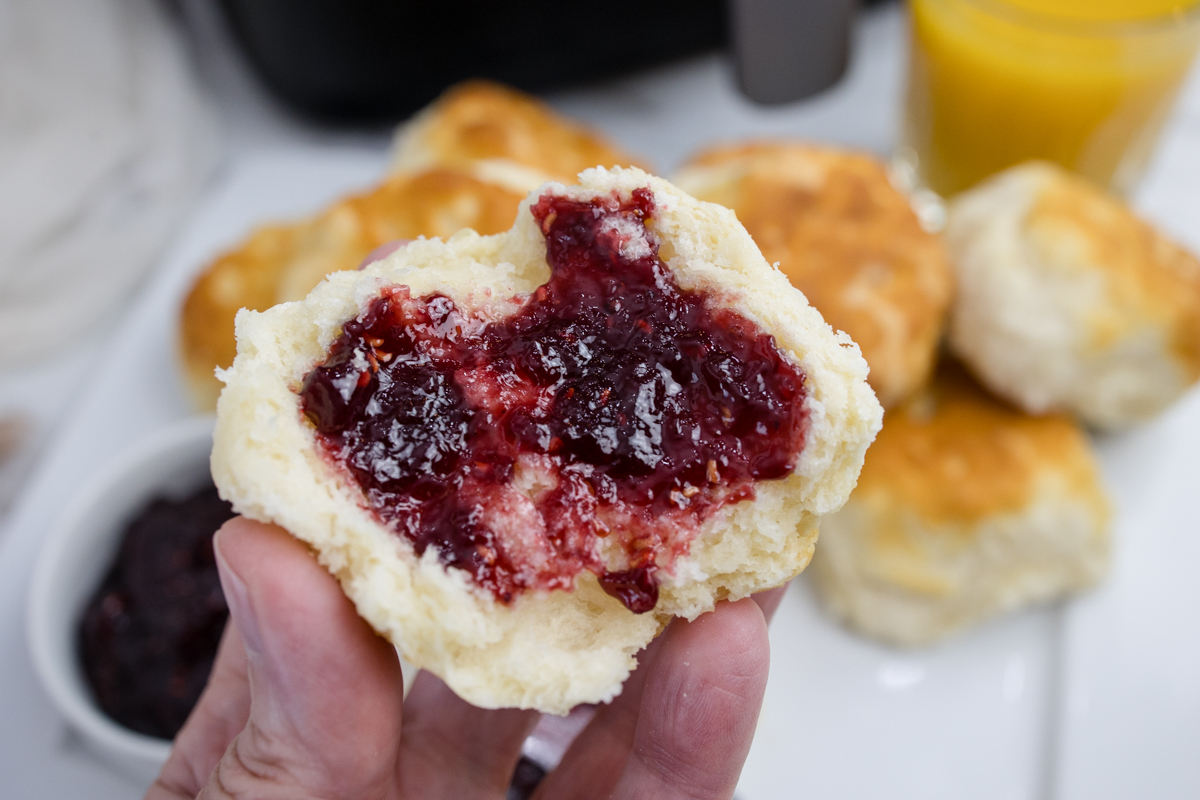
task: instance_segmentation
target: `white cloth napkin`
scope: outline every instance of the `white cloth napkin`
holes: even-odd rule
[[[215,161],[214,117],[192,79],[185,47],[156,0],[0,0],[0,366],[24,362],[69,345],[115,313],[160,253]]]

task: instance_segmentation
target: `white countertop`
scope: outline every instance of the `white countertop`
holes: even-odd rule
[[[1118,502],[1117,557],[1113,576],[1100,591],[1065,607],[1016,614],[932,650],[896,651],[857,638],[823,619],[802,581],[789,594],[774,625],[772,675],[759,732],[738,794],[748,800],[779,798],[1060,798],[1064,800],[1139,797],[1200,797],[1200,592],[1189,571],[1200,559],[1200,470],[1200,393],[1194,392],[1160,420],[1134,433],[1098,441],[1106,474]],[[69,493],[117,449],[189,411],[174,369],[172,341],[177,303],[190,278],[218,248],[234,244],[255,222],[313,212],[341,193],[369,185],[382,173],[387,132],[336,133],[302,124],[280,110],[247,75],[203,1],[184,3],[198,31],[200,65],[227,128],[227,157],[188,225],[122,323],[41,368],[0,372],[0,408],[25,407],[42,434],[30,453],[33,469],[0,528],[0,798],[135,798],[143,791],[92,757],[57,717],[31,671],[24,638],[24,611],[29,572],[41,538]],[[896,6],[868,13],[860,23],[854,63],[842,85],[814,99],[782,108],[757,108],[737,95],[726,58],[715,55],[549,98],[563,112],[590,121],[667,173],[702,144],[750,136],[782,135],[849,144],[887,155],[892,143],[904,70],[903,23]],[[1200,251],[1200,71],[1190,81],[1135,205],[1191,248]]]

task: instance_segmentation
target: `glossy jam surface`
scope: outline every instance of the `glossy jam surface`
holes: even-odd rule
[[[658,245],[644,223],[655,211],[649,190],[636,190],[630,199],[602,198],[586,202],[546,195],[532,209],[546,237],[551,277],[510,316],[490,321],[462,313],[447,296],[411,297],[406,287],[392,287],[345,327],[325,361],[308,375],[301,390],[301,405],[327,455],[357,480],[371,509],[422,554],[432,545],[444,564],[464,570],[503,603],[528,589],[569,589],[583,569],[598,574],[602,588],[636,612],[649,611],[658,600],[658,572],[686,553],[702,522],[724,504],[753,497],[753,481],[785,477],[793,468],[805,440],[804,376],[751,321],[712,303],[706,293],[681,289],[658,255]]]
[[[228,614],[217,573],[212,544],[213,533],[234,514],[229,504],[220,499],[212,486],[183,500],[156,500],[130,523],[118,552],[117,559],[84,612],[79,631],[79,647],[85,675],[100,708],[114,720],[136,732],[171,740],[182,726],[206,684]]]

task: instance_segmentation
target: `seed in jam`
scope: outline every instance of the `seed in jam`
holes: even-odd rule
[[[639,188],[624,202],[614,195],[585,201],[545,194],[531,209],[545,237],[551,277],[509,317],[491,321],[463,311],[442,294],[413,298],[405,286],[390,287],[344,328],[325,361],[305,376],[300,403],[326,456],[355,478],[371,510],[422,554],[432,546],[443,564],[463,570],[504,604],[529,589],[569,589],[584,569],[597,574],[601,587],[637,614],[651,610],[658,600],[658,574],[686,554],[701,525],[723,506],[754,497],[754,482],[790,475],[806,439],[804,375],[752,321],[716,303],[708,292],[682,289],[659,256],[657,241],[645,224],[655,211],[651,191]]]

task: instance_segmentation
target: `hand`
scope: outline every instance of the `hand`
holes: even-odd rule
[[[375,248],[362,259],[357,269],[362,270],[370,264],[383,259],[394,253],[406,245],[415,240],[409,239],[399,239],[387,242]]]
[[[279,528],[239,518],[228,522],[214,538],[218,564],[231,615],[208,686],[178,737],[169,759],[146,800],[186,798],[421,798],[503,798],[519,756],[521,743],[539,719],[535,711],[477,709],[461,700],[433,675],[420,673],[406,701],[402,696],[401,669],[393,646],[375,634],[306,547]],[[766,621],[781,597],[782,589],[735,603],[726,602],[691,623],[678,619],[646,649],[618,699],[602,707],[538,789],[537,798],[730,798],[749,748],[766,684],[769,656]]]

